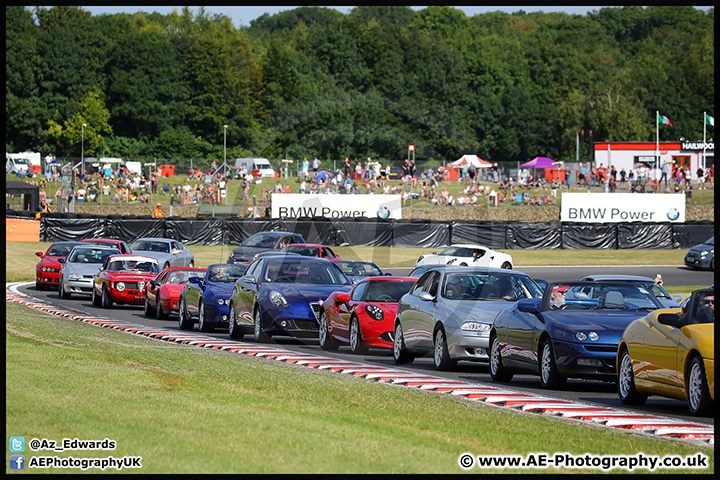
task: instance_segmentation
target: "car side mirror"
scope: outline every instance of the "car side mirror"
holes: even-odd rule
[[[192,276],[187,279],[186,283],[195,284],[200,284],[201,280],[201,278],[196,276]]]
[[[426,292],[421,292],[418,294],[418,298],[423,301],[432,301],[435,299],[434,298],[430,293]]]
[[[349,303],[350,301],[350,297],[348,294],[344,293],[339,293],[341,294],[336,295],[335,301],[336,305],[345,304]]]
[[[680,328],[685,325],[684,321],[678,314],[674,313],[660,313],[657,318],[658,323],[665,325],[671,326],[676,328]]]
[[[518,310],[524,313],[536,314],[540,313],[540,306],[538,302],[534,300],[530,299],[524,300],[519,300],[517,306]]]
[[[257,281],[254,275],[247,275],[241,278],[244,283],[254,284],[257,284]]]
[[[34,254],[42,259],[44,256],[45,255],[41,252],[37,252]]]
[[[675,302],[679,304],[682,303],[683,297],[679,295],[673,295],[672,298]]]
[[[66,259],[62,258],[58,259],[58,261],[60,264],[64,264],[66,263]]]
[[[159,284],[160,283],[156,280],[154,279],[150,281],[149,284],[150,285],[154,287],[157,287]]]

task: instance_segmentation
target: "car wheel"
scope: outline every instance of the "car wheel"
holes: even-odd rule
[[[627,348],[623,348],[620,357],[619,368],[617,374],[617,384],[618,394],[622,403],[628,405],[643,405],[646,401],[648,396],[637,391],[634,380],[634,374],[632,366],[632,361]]]
[[[435,369],[439,371],[446,371],[454,369],[457,365],[457,361],[450,358],[445,333],[442,327],[439,327],[434,334],[433,357]]]
[[[91,295],[91,299],[93,306],[98,307],[102,306],[102,300],[97,294],[95,285],[93,285],[93,287]]]
[[[166,319],[167,319],[169,315],[162,309],[162,306],[159,294],[159,292],[158,291],[158,295],[156,298],[156,305],[155,312],[156,318],[161,320]]]
[[[402,332],[402,328],[400,322],[396,322],[394,334],[393,345],[393,357],[396,364],[405,364],[413,362],[414,357],[407,349],[404,340]]]
[[[703,362],[701,358],[696,355],[691,361],[688,369],[687,382],[687,400],[689,409],[692,415],[702,416],[712,413],[713,409],[713,402],[710,396],[707,378]]]
[[[551,340],[547,337],[541,346],[540,365],[540,378],[542,386],[549,389],[556,389],[560,387],[564,384],[566,379],[559,374],[556,362]]]
[[[194,324],[192,320],[188,317],[185,299],[181,297],[180,301],[178,317],[179,328],[183,330],[188,330],[192,329]]]
[[[318,335],[319,343],[322,349],[328,351],[337,350],[338,345],[333,342],[330,336],[329,332],[326,312],[323,310],[321,313],[319,321],[319,331]]]
[[[263,331],[261,314],[259,308],[255,310],[253,323],[254,329],[254,333],[256,341],[262,343],[268,343],[272,337]]]
[[[104,286],[103,285],[102,293],[102,297],[101,301],[102,307],[108,309],[108,308],[112,308],[113,304],[113,300],[111,299],[108,291],[106,287]]]
[[[63,299],[69,299],[71,298],[71,294],[65,290],[64,285],[62,279],[61,280],[59,286],[59,297]]]
[[[206,333],[214,331],[214,327],[210,324],[207,319],[204,301],[201,300],[199,310],[198,327],[200,331]]]
[[[146,292],[146,295],[144,305],[144,315],[149,318],[151,317],[155,317],[155,312],[153,312],[150,306],[148,297]]]
[[[490,360],[489,364],[490,370],[490,375],[493,380],[501,382],[512,380],[514,374],[505,369],[502,360],[500,342],[496,335],[493,335],[490,341],[491,348],[490,351]]]
[[[359,321],[357,317],[353,317],[351,321],[349,340],[350,340],[350,348],[353,353],[358,354],[364,354],[369,350],[364,345],[362,339],[362,332],[360,328]]]
[[[236,319],[234,303],[230,305],[229,322],[229,336],[234,339],[241,339],[244,337],[244,333],[241,329],[236,323]]]
[[[501,266],[502,269],[512,269],[512,267],[511,263],[506,261]]]

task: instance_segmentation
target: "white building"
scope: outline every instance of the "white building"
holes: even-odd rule
[[[601,164],[609,169],[613,164],[618,172],[623,168],[627,171],[634,168],[637,163],[644,163],[653,169],[658,164],[661,168],[664,163],[669,162],[684,168],[689,167],[692,174],[692,179],[696,180],[696,173],[699,166],[703,166],[703,170],[714,165],[714,142],[710,141],[706,143],[700,142],[660,142],[659,146],[654,142],[594,142],[595,166],[599,167]],[[657,156],[659,156],[659,161],[656,165]]]

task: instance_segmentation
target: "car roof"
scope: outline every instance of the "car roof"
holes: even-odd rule
[[[159,263],[155,258],[144,256],[132,254],[119,254],[117,255],[112,255],[108,257],[108,262],[109,262],[115,259],[128,260],[134,260],[147,261],[153,263]]]
[[[143,237],[137,239],[133,241],[133,243],[139,241],[164,241],[168,242],[175,241],[177,240],[171,238],[155,237]]]
[[[85,241],[85,244],[79,244],[74,246],[73,249],[74,250],[77,248],[89,248],[103,250],[107,250],[118,251],[117,247],[112,246],[108,245],[104,245],[88,244]]]

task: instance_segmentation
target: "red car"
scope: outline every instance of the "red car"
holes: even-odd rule
[[[108,244],[116,246],[122,254],[128,254],[132,253],[130,246],[126,242],[121,240],[111,239],[84,239],[80,241],[90,243],[96,245],[104,245]]]
[[[145,298],[145,316],[148,317],[154,316],[159,319],[166,319],[172,313],[177,314],[179,311],[179,300],[187,278],[194,276],[204,276],[205,268],[173,267],[168,267],[147,284]]]
[[[59,284],[59,280],[61,273],[61,265],[57,260],[66,258],[74,246],[79,244],[79,242],[71,241],[62,241],[53,243],[45,252],[37,252],[34,254],[42,259],[36,264],[36,290],[42,290],[48,288],[57,288]]]
[[[393,348],[394,323],[400,298],[408,292],[417,279],[409,277],[376,276],[364,278],[354,285],[350,293],[334,292],[325,300],[321,314],[319,334],[320,346],[326,350],[334,350],[341,344],[349,344],[353,353],[364,353],[368,347]]]
[[[101,306],[105,308],[111,308],[114,303],[122,304],[141,305],[145,303],[145,296],[146,284],[155,278],[160,271],[159,265],[156,259],[132,254],[117,254],[108,256],[104,261],[101,269],[94,278],[92,290],[92,302],[94,306]]]
[[[330,247],[324,245],[312,244],[288,244],[279,251],[283,252],[294,253],[305,256],[325,258],[331,260],[340,260],[340,257],[336,255]]]

